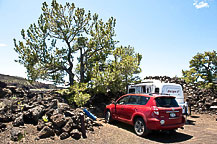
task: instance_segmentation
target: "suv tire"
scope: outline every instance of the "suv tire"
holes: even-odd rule
[[[149,132],[149,130],[148,130],[144,121],[142,118],[137,118],[134,123],[134,129],[135,133],[139,136],[143,136],[143,137],[147,135]]]
[[[108,109],[105,114],[105,122],[108,123],[112,123],[113,119],[112,118],[111,113]]]

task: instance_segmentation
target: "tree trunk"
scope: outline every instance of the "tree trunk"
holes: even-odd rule
[[[126,74],[125,76],[125,80],[126,84],[125,82],[126,89],[126,93],[128,93],[128,78]]]
[[[72,72],[72,68],[71,67],[67,69],[66,70],[67,74],[68,72],[69,78],[69,84],[71,87],[74,83],[74,73]]]
[[[70,74],[69,75],[69,83],[70,81],[69,85],[72,86],[74,83],[74,74],[72,73]]]
[[[207,72],[207,76],[208,74],[207,78],[209,83],[212,83],[213,81],[212,77],[213,78],[212,72],[210,70],[208,71]]]
[[[84,81],[84,56],[82,50],[82,48],[80,48],[80,82],[83,83]]]
[[[70,45],[70,41],[69,43],[68,39],[65,39],[66,42],[68,46],[69,50],[69,51],[67,55],[67,59],[69,64],[69,68],[65,68],[65,70],[69,75],[69,84],[71,87],[74,83],[74,73],[72,72],[73,66],[73,64],[71,60],[72,49]]]

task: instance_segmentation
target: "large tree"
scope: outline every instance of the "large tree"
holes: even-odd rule
[[[216,51],[213,50],[212,52],[196,53],[198,54],[194,56],[190,62],[190,70],[182,71],[183,73],[184,79],[189,83],[197,83],[199,82],[202,87],[208,87],[213,86],[213,83],[217,81],[217,55]]]
[[[25,32],[24,28],[21,32],[23,40],[18,42],[14,38],[15,50],[19,55],[19,59],[17,61],[25,66],[27,70],[27,75],[30,80],[42,79],[47,80],[52,80],[57,83],[63,82],[63,78],[67,73],[69,75],[69,79],[70,85],[73,85],[74,79],[74,71],[73,73],[75,53],[79,52],[81,54],[78,57],[80,64],[80,79],[82,83],[84,80],[84,70],[85,62],[94,55],[98,53],[103,53],[113,48],[113,44],[114,42],[112,38],[114,34],[115,19],[111,17],[106,23],[99,19],[97,14],[91,15],[90,11],[86,13],[83,8],[76,8],[74,4],[67,3],[64,5],[57,3],[56,0],[53,0],[50,8],[45,1],[42,6],[42,13],[37,22],[30,25],[30,26]]]
[[[135,53],[134,48],[130,46],[126,47],[121,46],[115,50],[113,54],[114,54],[115,59],[113,63],[115,69],[119,70],[123,78],[123,80],[126,92],[128,91],[128,84],[132,82],[134,79],[135,78],[134,75],[140,73],[141,71],[140,64],[141,58],[142,60],[142,55],[138,53]]]
[[[126,47],[121,46],[116,48],[115,49],[112,54],[113,58],[103,62],[97,62],[93,68],[92,73],[92,77],[91,81],[93,85],[96,92],[104,92],[109,91],[113,93],[119,92],[117,91],[127,92],[128,86],[129,83],[134,82],[134,78],[135,78],[137,74],[141,72],[140,63],[142,57],[143,56],[138,53],[135,52],[133,47],[130,46]]]
[[[96,62],[101,61],[105,61],[105,60],[115,47],[116,40],[115,42],[112,38],[115,34],[114,33],[115,20],[111,17],[106,24],[102,20],[96,21],[93,23],[87,32],[87,34],[91,35],[91,37],[90,38],[86,37],[80,37],[78,38],[76,47],[79,49],[80,56],[78,59],[79,62],[78,67],[80,78],[80,82],[87,82],[91,79],[89,75],[88,75],[92,68],[92,67],[95,63]],[[95,16],[96,18],[99,16]]]

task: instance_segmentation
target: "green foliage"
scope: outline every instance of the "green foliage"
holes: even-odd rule
[[[88,94],[87,93],[87,84],[85,83],[75,83],[74,85],[70,87],[70,91],[74,94],[72,98],[73,102],[75,102],[77,106],[81,107],[82,106],[90,99],[90,95]]]
[[[57,3],[56,0],[52,0],[51,7],[45,1],[42,6],[42,13],[37,22],[30,25],[30,27],[26,30],[21,30],[22,41],[18,41],[14,39],[15,50],[19,56],[17,61],[26,68],[28,78],[33,81],[40,79],[52,81],[55,83],[62,83],[64,82],[63,78],[67,75],[69,75],[70,88],[58,91],[60,93],[67,96],[66,97],[71,104],[75,102],[77,106],[82,106],[89,100],[90,96],[87,91],[87,88],[92,89],[96,93],[109,91],[113,93],[126,90],[128,84],[138,78],[137,74],[141,72],[141,70],[139,66],[142,56],[134,51],[134,48],[130,47],[122,47],[115,48],[116,41],[113,38],[115,34],[114,28],[117,21],[112,17],[105,22],[101,19],[99,19],[98,14],[91,14],[90,11],[86,12],[84,8],[76,8],[74,3],[67,3],[64,5]],[[81,54],[77,57],[78,63],[76,68],[74,69],[76,54]],[[79,83],[75,82],[74,77],[76,75]]]
[[[197,83],[200,87],[205,88],[211,88],[215,86],[214,82],[216,82],[217,80],[217,55],[216,51],[212,50],[214,51],[210,52],[199,53],[193,57],[193,58],[190,62],[190,70],[182,71],[184,79],[187,83]]]
[[[71,91],[68,89],[60,89],[62,90],[57,90],[56,92],[62,95],[67,95],[71,94]]]
[[[89,82],[91,78],[91,75],[90,75],[92,68],[96,62],[100,62],[105,61],[105,60],[110,53],[111,55],[111,53],[115,46],[116,41],[113,40],[113,36],[115,35],[114,29],[116,21],[112,16],[105,24],[102,20],[103,19],[98,20],[98,15],[96,14],[94,15],[93,16],[93,21],[92,25],[87,29],[89,29],[87,33],[92,37],[88,37],[80,36],[77,40],[75,47],[79,50],[80,56],[81,57],[78,57],[79,64],[77,66],[76,72],[78,75],[80,82]]]
[[[19,133],[18,136],[18,141],[20,141],[23,137],[24,139],[24,135],[21,133]]]
[[[17,98],[18,97],[14,96],[13,95],[12,100],[16,100]]]
[[[116,48],[113,52],[113,54],[114,60],[110,60],[106,62],[102,63],[97,62],[93,68],[92,74],[91,85],[95,91],[95,93],[99,93],[102,92],[104,93],[108,91],[115,93],[119,91],[122,92],[126,91],[128,84],[132,82],[136,78],[135,74],[137,74],[141,72],[141,70],[139,66],[142,56],[134,51],[134,48],[130,47],[131,46],[125,47],[120,47]]]
[[[128,76],[130,80],[133,76],[133,74],[139,73],[141,72],[141,68],[139,67],[141,59],[142,59],[142,55],[138,54],[140,53],[135,53],[134,48],[129,46],[127,47],[122,47],[116,48],[114,52],[113,51],[114,58],[115,56],[115,61],[113,61],[113,64],[116,69],[120,70],[121,74],[125,76],[125,77]]]
[[[115,72],[114,74],[111,70],[111,68],[112,70],[111,65],[107,64],[106,67],[102,68],[102,65],[105,65],[100,63],[98,61],[93,68],[91,80],[91,83],[90,84],[92,88],[94,91],[94,93],[106,93],[109,88],[109,87],[114,80],[115,82],[115,78],[118,78],[116,77],[115,76]],[[118,85],[120,86],[115,88],[120,88],[121,90],[121,85]],[[114,90],[113,88],[112,90]]]
[[[42,6],[42,13],[37,22],[30,25],[30,27],[26,30],[22,29],[21,34],[24,41],[18,41],[14,39],[15,50],[19,55],[17,62],[23,65],[27,70],[27,75],[30,80],[34,81],[38,79],[51,80],[56,83],[60,83],[64,82],[63,78],[67,73],[69,76],[69,80],[71,85],[73,85],[74,79],[73,66],[74,68],[74,54],[80,50],[81,54],[78,58],[81,64],[81,74],[83,75],[85,70],[84,66],[87,66],[87,61],[94,56],[100,54],[100,57],[104,57],[102,55],[108,51],[109,52],[112,48],[114,43],[112,39],[114,33],[115,19],[111,18],[105,23],[100,19],[99,19],[97,14],[91,15],[90,11],[86,13],[83,8],[76,8],[74,3],[67,3],[64,5],[62,5],[53,0],[50,8],[45,1]]]
[[[87,102],[90,98],[90,96],[87,92],[87,84],[85,83],[74,83],[74,85],[69,87],[68,89],[65,89],[57,91],[59,93],[62,95],[65,95],[67,100],[70,104],[76,103],[76,105],[80,107],[87,103]]]

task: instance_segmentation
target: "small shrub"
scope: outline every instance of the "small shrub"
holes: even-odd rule
[[[13,95],[12,100],[16,100],[17,98],[18,97],[14,96]]]
[[[43,115],[45,116],[42,116],[42,118],[45,123],[48,122],[48,119],[47,115]]]
[[[86,93],[87,88],[87,84],[85,83],[77,83],[75,84],[71,87],[70,88],[74,93],[73,100],[76,104],[76,105],[80,107],[87,103],[87,102],[90,98],[90,95]]]
[[[24,139],[24,135],[21,133],[19,133],[18,136],[18,141],[20,141],[23,137]]]
[[[70,104],[76,103],[76,105],[80,107],[87,103],[87,102],[90,98],[90,96],[87,92],[87,84],[85,83],[75,83],[75,84],[67,89],[63,89],[56,92],[60,93],[62,96],[63,94],[69,103]]]
[[[18,104],[18,109],[20,109],[22,111],[24,107],[24,106],[20,100],[17,104]]]

